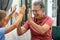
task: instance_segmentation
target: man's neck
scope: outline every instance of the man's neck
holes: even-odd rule
[[[43,16],[42,18],[38,19],[36,19],[37,24],[38,23],[43,21],[42,20],[46,17]]]

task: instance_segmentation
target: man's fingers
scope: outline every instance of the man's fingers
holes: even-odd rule
[[[19,13],[25,14],[24,13],[26,8],[25,5],[22,5],[22,6],[19,11]]]
[[[25,5],[22,5],[22,9],[26,9]]]

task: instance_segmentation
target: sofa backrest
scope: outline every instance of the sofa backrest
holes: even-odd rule
[[[52,38],[55,40],[60,40],[60,27],[58,26],[53,26],[52,29]]]

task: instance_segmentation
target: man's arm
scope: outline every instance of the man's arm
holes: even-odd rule
[[[29,21],[30,23],[36,31],[36,32],[40,34],[44,34],[46,32],[50,29],[50,26],[48,24],[44,24],[43,26],[37,24],[31,20]]]
[[[6,23],[8,23],[9,20],[14,12],[15,12],[16,8],[17,5],[13,5],[15,6],[12,8],[12,10],[5,18]]]
[[[28,29],[24,28],[24,26],[18,26],[17,28],[17,32],[18,36],[23,35],[27,30]]]
[[[25,26],[20,26],[21,24],[17,27],[17,32],[18,36],[24,34],[27,30],[27,29],[23,27]],[[24,13],[26,11],[23,9],[27,9],[23,7],[25,6],[23,6],[21,10],[20,9],[19,13]],[[17,15],[18,17],[18,14]]]
[[[36,31],[36,32],[40,34],[44,34],[46,32],[50,29],[50,25],[49,25],[45,23],[43,26],[39,25],[32,21],[32,19],[30,14],[30,10],[29,8],[28,16],[28,20],[29,22]],[[50,20],[50,24],[52,24],[52,20],[48,19]],[[48,21],[48,23],[49,23],[49,22]]]

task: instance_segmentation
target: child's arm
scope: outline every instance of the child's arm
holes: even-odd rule
[[[16,9],[16,4],[12,9],[12,10],[5,18],[6,23],[8,23],[8,22],[12,15],[15,11]]]
[[[17,27],[19,27],[17,26],[21,23],[25,10],[25,6],[22,6],[20,12],[19,10],[19,15],[18,15],[16,20],[15,20],[13,24],[5,29],[5,34],[9,33],[11,31]]]

